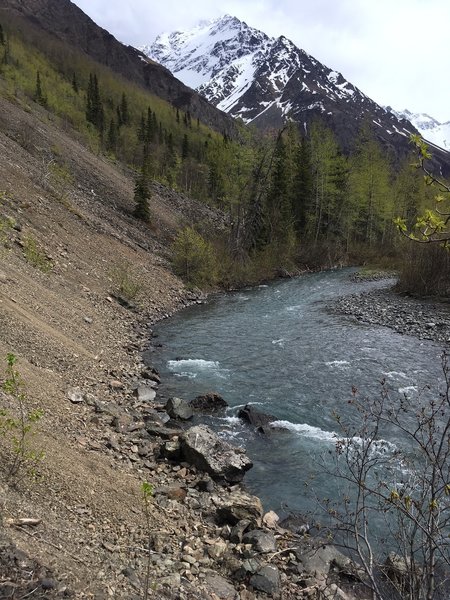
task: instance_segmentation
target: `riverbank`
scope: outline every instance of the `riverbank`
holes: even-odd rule
[[[187,217],[220,227],[220,218],[207,208],[156,185],[152,191],[152,226],[143,225],[132,218],[134,174],[91,152],[45,118],[39,124],[40,148],[28,150],[17,143],[19,127],[35,129],[35,116],[0,99],[0,145],[1,217],[7,223],[2,232],[0,279],[0,374],[4,381],[7,353],[14,353],[23,386],[25,412],[42,411],[42,417],[34,427],[29,449],[44,456],[8,480],[4,474],[14,455],[12,438],[2,434],[0,441],[3,469],[0,484],[0,598],[141,599],[149,571],[149,597],[158,598],[218,600],[256,600],[272,597],[285,600],[316,596],[336,584],[336,572],[330,573],[330,559],[323,555],[319,564],[307,558],[320,553],[306,541],[277,526],[273,518],[261,529],[262,509],[260,501],[235,483],[221,484],[190,463],[168,452],[178,429],[150,431],[151,415],[166,419],[158,398],[158,375],[141,361],[149,341],[153,323],[202,298],[191,292],[171,273],[167,259],[170,240]],[[74,181],[63,190],[44,177],[41,148],[58,148],[58,159],[69,169]],[[16,399],[1,391],[1,407],[19,419]],[[147,515],[141,487],[146,481],[152,486]],[[225,516],[223,507],[232,504],[239,516]],[[244,539],[255,527],[262,532]],[[123,295],[134,289],[133,297]]]
[[[386,279],[386,287],[365,293],[341,297],[328,306],[331,311],[345,315],[359,322],[388,327],[401,334],[413,336],[421,340],[430,340],[440,344],[444,348],[450,346],[450,303],[429,299],[421,299],[397,294],[395,290],[395,279]]]

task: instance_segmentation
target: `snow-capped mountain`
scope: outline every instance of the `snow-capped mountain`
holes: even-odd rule
[[[357,106],[359,113],[372,116],[374,121],[381,127],[380,118],[388,119],[392,130],[408,137],[413,129],[404,123],[400,124],[386,110],[379,106],[343,77],[340,73],[325,66],[283,36],[272,38],[234,17],[227,15],[218,19],[202,22],[190,31],[161,34],[152,44],[139,48],[148,56],[166,67],[187,85],[194,88],[219,108],[241,118],[247,123],[251,122],[263,126],[279,126],[286,116],[300,121],[311,112],[342,115],[346,104],[352,113]]]
[[[403,111],[397,111],[388,106],[387,108],[400,119],[405,119],[412,123],[416,129],[420,132],[424,139],[445,150],[450,150],[450,121],[443,123],[441,123],[434,118],[425,113],[413,113],[405,108]]]
[[[287,119],[295,120],[306,131],[311,122],[319,116],[336,134],[344,151],[350,150],[363,122],[372,124],[378,138],[386,150],[401,159],[411,151],[410,134],[418,132],[410,121],[377,104],[338,72],[322,64],[283,36],[272,38],[234,17],[227,15],[218,19],[202,22],[192,30],[161,34],[149,45],[140,47],[140,51],[167,68],[187,85],[193,88],[218,108],[260,128],[280,128]]]

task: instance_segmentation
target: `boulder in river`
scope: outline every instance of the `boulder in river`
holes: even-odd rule
[[[255,408],[250,404],[248,404],[243,408],[238,411],[238,417],[244,420],[249,423],[262,433],[267,433],[271,430],[270,423],[277,421],[277,417],[273,415],[261,412]]]
[[[208,473],[216,479],[222,479],[228,482],[238,482],[242,480],[246,471],[252,467],[252,463],[242,448],[236,447],[219,438],[211,429],[203,425],[199,425],[191,428],[182,435],[181,440],[181,447],[182,455],[185,461]]]
[[[210,392],[198,396],[190,402],[191,408],[197,412],[204,413],[208,414],[215,413],[225,410],[228,406],[227,402],[220,395],[215,392]]]

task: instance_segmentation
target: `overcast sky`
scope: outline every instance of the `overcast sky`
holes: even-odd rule
[[[450,120],[450,0],[218,0],[214,2],[209,0],[72,0],[97,23],[115,35],[120,41],[136,46],[152,42],[160,32],[189,29],[202,20],[230,14],[271,36],[284,35],[325,65],[338,71],[375,101],[384,105],[389,104],[395,108],[427,113],[442,122]]]

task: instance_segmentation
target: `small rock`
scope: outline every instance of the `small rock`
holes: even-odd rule
[[[84,403],[84,396],[82,391],[80,388],[76,387],[71,389],[67,392],[67,396],[70,401],[74,404]]]
[[[273,596],[279,593],[280,589],[280,574],[277,567],[270,565],[263,565],[250,579],[250,585],[256,590],[264,592],[269,595]]]
[[[43,578],[41,581],[41,585],[44,590],[52,590],[57,588],[58,584],[59,583],[55,580],[50,578]]]
[[[134,394],[137,398],[139,402],[151,402],[155,399],[156,395],[156,391],[152,387],[148,385],[140,385],[134,390]]]
[[[269,528],[274,529],[277,527],[280,518],[279,517],[274,511],[267,511],[269,512],[265,513],[262,520],[264,525]]]
[[[259,553],[265,553],[272,552],[276,551],[276,541],[274,535],[270,532],[266,532],[262,530],[252,530],[244,534],[242,541],[245,544],[251,544],[254,549]]]
[[[109,385],[109,387],[113,390],[122,390],[124,389],[124,385],[121,381],[117,380],[110,380]]]
[[[188,402],[180,398],[172,397],[166,402],[165,409],[171,418],[182,420],[188,420],[192,418],[194,413]]]
[[[209,573],[206,577],[205,581],[209,591],[216,595],[214,596],[221,600],[236,600],[240,597],[237,592],[233,586],[223,577],[216,573]]]

